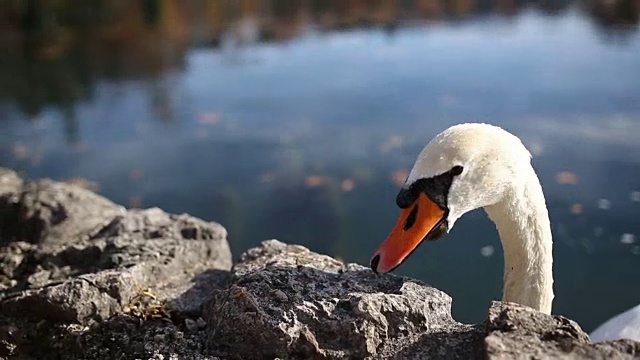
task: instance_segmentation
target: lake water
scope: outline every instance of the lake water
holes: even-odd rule
[[[554,232],[555,312],[577,320],[586,330],[640,302],[640,38],[637,0],[516,2],[368,1],[148,1],[128,2],[100,1],[91,9],[61,1],[20,9],[17,2],[2,3],[0,72],[0,166],[15,168],[31,178],[45,177],[82,183],[115,201],[133,207],[159,206],[170,212],[185,213],[220,222],[228,229],[234,256],[266,239],[276,238],[364,265],[397,220],[396,193],[421,148],[437,133],[456,122],[481,121],[500,125],[521,137],[534,155],[533,162],[545,190]],[[491,300],[502,297],[502,250],[494,226],[480,209],[463,217],[448,236],[420,247],[396,273],[419,278],[447,292],[454,298],[454,317],[465,322],[481,322]]]

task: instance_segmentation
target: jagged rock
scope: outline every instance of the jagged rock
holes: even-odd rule
[[[67,184],[44,179],[25,184],[19,197],[17,207],[17,214],[20,226],[14,236],[20,240],[31,243],[56,246],[60,242],[77,241],[79,237],[89,237],[101,229],[116,216],[124,214],[126,210],[101,196],[85,189]]]
[[[364,266],[343,263],[298,245],[288,245],[272,239],[243,253],[233,269],[226,231],[220,224],[206,222],[187,215],[170,215],[157,208],[128,211],[93,193],[72,185],[45,180],[24,183],[15,173],[0,168],[0,358],[37,359],[218,359],[297,359],[318,358],[335,359],[530,359],[549,358],[640,359],[640,343],[627,340],[594,344],[575,322],[560,316],[549,316],[520,305],[494,302],[484,323],[474,325],[460,324],[451,317],[451,297],[425,283],[391,274],[377,275]],[[156,299],[141,290],[149,286]]]
[[[451,299],[447,294],[416,280],[390,275],[376,275],[370,269],[354,264],[345,265],[327,256],[316,254],[301,246],[284,244],[274,239],[244,253],[234,269],[234,280],[228,291],[219,291],[208,315],[212,343],[234,349],[243,358],[354,358],[383,357],[404,351],[417,341],[422,340],[430,355],[446,354],[452,358],[468,358],[473,347],[459,348],[460,343],[472,343],[477,340],[473,327],[455,322],[451,316]],[[441,336],[422,337],[427,333]]]
[[[9,177],[4,170],[0,175],[0,237],[0,287],[0,357],[18,354],[40,358],[54,351],[64,358],[79,358],[91,353],[96,358],[138,357],[166,352],[188,356],[202,356],[202,328],[186,336],[176,324],[183,327],[185,319],[196,321],[201,314],[202,305],[209,302],[214,288],[225,286],[232,263],[226,230],[220,224],[207,222],[185,215],[170,215],[157,208],[128,211],[100,196],[76,186],[45,180],[23,183]],[[166,321],[158,320],[155,325],[126,315],[134,297],[147,287],[151,289]],[[175,334],[183,339],[168,345],[163,341],[155,341],[164,333]],[[44,335],[58,339],[55,343],[42,339]],[[138,347],[129,347],[135,337]]]
[[[489,310],[487,322],[487,335],[484,341],[487,358],[492,360],[511,359],[540,359],[544,358],[563,359],[640,359],[640,343],[628,340],[611,341],[595,344],[591,343],[589,337],[576,322],[561,316],[553,316],[541,313],[519,304],[494,302]]]
[[[15,171],[8,169],[0,168],[0,196],[5,196],[17,193],[23,184],[23,180],[18,175]]]
[[[463,359],[618,358],[625,359],[639,356],[640,343],[625,341],[591,344],[588,337],[575,322],[560,316],[550,316],[520,305],[497,302],[493,303],[485,323],[476,325],[460,324],[450,317],[451,297],[422,282],[392,275],[377,275],[367,268],[353,264],[344,264],[327,256],[314,253],[303,247],[270,240],[244,253],[232,271],[233,278],[228,290],[218,290],[207,315],[210,346],[222,347],[244,359],[355,358],[385,359],[389,358],[432,359]]]

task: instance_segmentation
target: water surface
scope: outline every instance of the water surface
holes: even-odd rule
[[[587,331],[617,313],[640,303],[640,222],[640,39],[637,4],[628,1],[594,2],[443,2],[439,1],[371,2],[310,1],[300,5],[286,1],[242,1],[231,7],[230,2],[184,1],[96,2],[93,8],[37,5],[30,9],[9,8],[4,14],[0,63],[0,166],[15,168],[32,178],[44,177],[81,182],[113,200],[131,207],[159,206],[170,212],[185,213],[221,222],[228,230],[234,255],[269,238],[306,245],[313,250],[366,265],[372,252],[390,231],[396,220],[395,196],[418,153],[433,136],[450,125],[471,120],[497,124],[520,136],[534,155],[533,163],[543,184],[554,232],[555,312],[577,320]],[[454,315],[459,321],[481,322],[491,300],[502,297],[502,251],[496,229],[481,209],[464,216],[448,236],[420,247],[396,273],[419,278],[447,292],[454,298]]]

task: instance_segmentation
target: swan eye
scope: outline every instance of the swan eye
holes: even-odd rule
[[[461,174],[462,173],[464,169],[463,166],[457,165],[451,169],[451,172],[453,176],[457,176]]]

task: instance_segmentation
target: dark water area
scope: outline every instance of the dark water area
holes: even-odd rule
[[[15,168],[30,178],[48,177],[82,184],[119,203],[132,207],[157,207],[220,222],[227,228],[235,256],[265,239],[276,238],[364,265],[394,225],[398,211],[394,197],[419,152],[434,135],[454,123],[477,121],[496,123],[521,137],[534,156],[533,162],[544,188],[554,233],[555,312],[577,320],[586,330],[640,302],[640,34],[638,29],[640,4],[637,0],[543,1],[416,0],[412,1],[105,1],[85,2],[28,0],[0,2],[0,166]],[[423,280],[449,293],[454,298],[454,317],[465,322],[481,322],[492,299],[501,299],[503,259],[498,234],[482,209],[465,215],[445,238],[421,246],[396,272]]]

